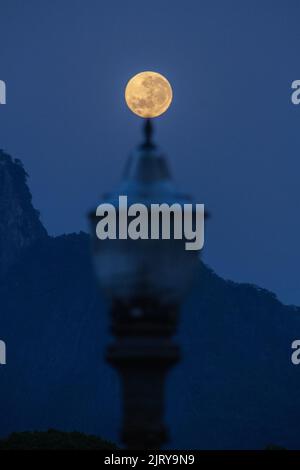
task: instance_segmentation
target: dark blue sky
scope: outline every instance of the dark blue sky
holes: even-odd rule
[[[0,78],[7,82],[7,106],[0,106],[0,146],[23,162],[29,174],[34,203],[41,212],[42,220],[51,235],[86,229],[85,213],[100,200],[100,195],[118,182],[128,152],[139,142],[141,120],[126,109],[123,96],[125,84],[132,75],[143,70],[153,70],[165,74],[173,86],[174,102],[167,114],[156,120],[156,139],[168,154],[174,177],[180,188],[193,194],[198,202],[205,203],[213,215],[206,232],[205,259],[220,275],[234,280],[252,282],[272,290],[285,302],[300,304],[300,224],[299,219],[300,125],[300,108],[291,104],[291,81],[300,78],[300,5],[299,0],[234,0],[140,1],[58,0],[0,0]]]

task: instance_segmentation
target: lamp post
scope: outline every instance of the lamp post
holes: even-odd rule
[[[168,438],[164,420],[164,385],[167,372],[180,358],[179,347],[171,340],[176,330],[180,303],[190,283],[191,278],[198,261],[198,252],[185,250],[185,239],[179,239],[113,239],[99,240],[96,236],[96,218],[95,213],[91,214],[94,264],[98,281],[110,300],[111,329],[116,341],[107,348],[106,358],[118,371],[122,383],[123,417],[121,435],[123,441],[129,449],[158,449]],[[107,202],[117,207],[119,195],[127,195],[128,204],[142,203],[148,207],[153,203],[181,204],[191,203],[191,199],[177,192],[172,182],[166,159],[158,147],[152,142],[152,126],[150,120],[146,120],[144,128],[144,141],[129,157],[121,183],[117,191],[107,196],[103,202]]]

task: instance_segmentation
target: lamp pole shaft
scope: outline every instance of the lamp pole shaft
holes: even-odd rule
[[[108,347],[106,357],[109,363],[117,369],[121,382],[122,404],[122,421],[121,438],[128,449],[159,449],[168,439],[168,434],[164,422],[165,386],[166,376],[170,368],[178,361],[180,356],[178,346],[174,344],[169,334],[160,334],[156,329],[156,334],[147,335],[144,328],[144,334],[135,334],[117,337],[114,343]],[[149,329],[153,334],[153,326]]]

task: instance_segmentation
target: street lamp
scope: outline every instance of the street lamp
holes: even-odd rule
[[[185,250],[185,239],[113,239],[99,240],[96,235],[97,218],[94,211],[91,217],[94,263],[98,282],[106,293],[110,301],[111,328],[116,341],[108,347],[106,355],[107,361],[116,368],[121,378],[123,405],[122,440],[128,448],[139,449],[158,449],[167,439],[167,432],[163,422],[164,406],[164,383],[167,372],[179,359],[179,348],[171,339],[176,330],[179,307],[183,297],[189,285],[195,268],[198,262],[198,251]],[[183,204],[191,203],[190,198],[177,192],[172,182],[166,160],[159,148],[152,141],[152,126],[150,120],[146,120],[144,128],[144,141],[129,157],[121,183],[117,191],[105,197],[104,201],[113,205],[117,208],[119,195],[127,195],[128,204],[142,203],[149,208],[152,203]]]

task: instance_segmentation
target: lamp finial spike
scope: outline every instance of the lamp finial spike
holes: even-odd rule
[[[151,120],[149,118],[145,120],[144,129],[144,135],[145,139],[144,142],[144,146],[149,147],[153,146],[152,138],[153,134],[153,126]]]

